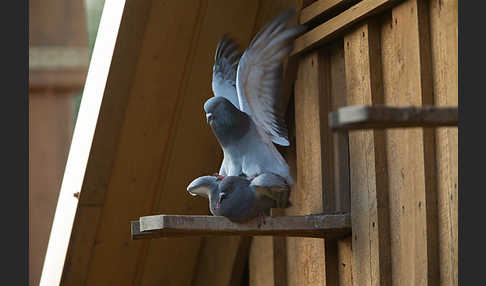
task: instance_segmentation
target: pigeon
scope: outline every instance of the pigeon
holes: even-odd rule
[[[292,51],[295,38],[301,34],[306,28],[302,25],[287,27],[290,20],[295,14],[295,9],[288,9],[266,25],[255,35],[246,51],[241,56],[237,44],[224,35],[216,48],[212,85],[214,96],[205,102],[204,107],[206,118],[223,150],[223,161],[218,174],[225,176],[245,176],[252,179],[262,173],[271,173],[282,177],[288,185],[292,185],[293,181],[289,173],[289,167],[273,143],[284,146],[289,146],[288,133],[282,108],[283,86],[283,60]]]
[[[201,196],[208,199],[210,211],[214,216],[223,216],[234,222],[245,222],[256,217],[263,218],[268,213],[271,208],[284,208],[290,206],[288,199],[289,189],[284,179],[276,175],[269,173],[263,173],[251,181],[247,178],[242,176],[227,176],[222,179],[216,176],[206,176],[200,177],[191,182],[186,190],[193,196]]]

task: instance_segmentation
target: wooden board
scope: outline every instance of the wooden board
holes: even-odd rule
[[[437,184],[439,248],[440,278],[440,283],[447,286],[458,285],[458,128],[442,128],[436,130],[437,166]],[[434,98],[434,104],[438,106],[458,105],[458,0],[446,0],[444,1],[430,1],[430,21]]]
[[[414,106],[406,107],[396,107],[380,105],[360,105],[356,106],[349,106],[341,108],[337,111],[329,114],[329,123],[332,128],[336,130],[346,130],[388,128],[424,127],[457,126],[458,122],[458,111],[457,107],[438,107],[434,106],[418,107]]]
[[[353,279],[352,270],[353,266],[352,255],[352,237],[350,236],[346,238],[338,241],[338,262],[339,280],[338,285],[344,286],[353,285]]]
[[[308,25],[314,23],[320,22],[324,22],[330,15],[337,12],[341,12],[350,6],[353,2],[357,2],[353,0],[320,0],[314,2],[309,6],[302,9],[299,22],[300,24],[304,24]]]
[[[396,4],[402,0],[363,0],[345,11],[301,36],[296,40],[292,56],[297,55],[315,48],[326,43],[335,38],[342,32],[344,31],[352,25],[370,16],[375,15]]]
[[[140,233],[132,233],[132,239],[146,238],[145,231],[149,231],[155,237],[178,236],[209,236],[246,235],[250,236],[261,235],[293,236],[310,237],[339,236],[350,232],[350,218],[348,214],[336,214],[334,215],[318,215],[296,216],[266,217],[265,223],[260,225],[257,218],[244,223],[234,223],[224,217],[216,216],[158,215],[141,217],[139,223]]]
[[[435,141],[433,128],[395,129],[386,131],[386,140],[388,180],[390,211],[391,248],[393,285],[413,284],[418,285],[439,285],[439,275],[437,227],[437,212],[435,162]],[[392,9],[391,15],[383,22],[381,34],[385,104],[396,106],[413,106],[433,105],[433,99],[428,10],[428,2],[409,0]]]
[[[320,94],[322,88],[319,78],[319,71],[323,63],[317,51],[300,59],[295,86],[294,102],[295,114],[295,151],[296,183],[292,189],[290,199],[292,206],[286,210],[286,215],[304,215],[323,212],[323,194],[324,182],[322,177],[323,172],[321,143],[321,113]],[[324,241],[320,239],[304,238],[287,238],[287,254],[289,258],[287,262],[288,278],[288,285],[324,285],[326,280],[325,269],[325,255]]]
[[[274,247],[273,249],[274,242],[273,237],[253,237],[252,244],[249,257],[249,285],[253,286],[264,285],[283,285],[276,283],[275,278],[276,271],[274,268]]]
[[[390,285],[392,278],[390,274],[390,268],[388,206],[388,191],[385,187],[386,179],[384,153],[384,133],[377,131],[357,131],[349,134],[351,193],[353,268],[352,266],[353,285]],[[379,34],[379,27],[376,22],[372,21],[366,23],[349,33],[344,39],[348,104],[378,104],[383,102],[383,90],[381,74],[381,66]]]

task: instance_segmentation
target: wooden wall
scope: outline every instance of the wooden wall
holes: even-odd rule
[[[299,62],[294,95],[295,143],[286,156],[295,170],[297,184],[291,195],[293,207],[286,210],[285,214],[305,214],[330,211],[345,211],[349,206],[352,217],[352,237],[334,242],[318,239],[288,238],[284,242],[287,246],[285,256],[274,258],[273,265],[280,265],[282,259],[286,261],[286,284],[261,282],[254,285],[365,285],[457,285],[457,155],[457,128],[420,128],[353,131],[331,135],[327,127],[327,114],[342,105],[383,104],[394,106],[416,105],[457,106],[457,1],[363,1],[332,16],[311,18],[316,12],[343,1],[321,1],[311,2],[302,12],[312,29],[297,40],[294,54]]]
[[[30,40],[29,97],[29,278],[29,285],[38,285],[56,205],[70,144],[74,125],[73,102],[74,96],[82,90],[88,65],[88,56],[85,13],[83,0],[31,0],[29,7],[29,34]]]

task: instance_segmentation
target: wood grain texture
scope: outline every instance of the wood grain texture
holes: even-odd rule
[[[436,130],[437,166],[437,180],[438,220],[439,242],[440,285],[458,285],[458,130],[454,128],[441,128]],[[458,0],[447,0],[445,1],[429,1],[431,41],[434,96],[434,104],[438,106],[458,105]]]
[[[393,285],[438,285],[439,279],[437,224],[437,210],[435,164],[435,141],[433,129],[396,129],[386,131],[387,164],[389,179],[390,215],[392,269]],[[382,26],[382,46],[385,104],[397,106],[417,106],[433,104],[432,78],[430,59],[430,45],[427,2],[409,0],[392,9],[391,18],[386,19]]]
[[[230,285],[238,285],[242,278],[243,271],[245,266],[248,262],[248,258],[251,241],[255,239],[251,237],[239,236],[226,237],[223,236],[219,237],[204,238],[202,244],[197,262],[198,264],[193,275],[192,286],[207,285],[223,286]]]
[[[355,106],[349,106],[341,108],[337,111],[329,114],[329,123],[332,128],[336,130],[374,129],[414,127],[429,127],[452,126],[457,126],[458,122],[458,111],[457,107],[440,107],[432,106],[418,107],[414,106],[406,107],[396,107],[380,105],[357,105]]]
[[[306,24],[310,22],[320,21],[324,21],[326,16],[333,12],[337,10],[344,10],[345,7],[355,0],[320,0],[314,2],[308,6],[302,9],[299,22],[301,24]]]
[[[313,213],[317,212],[330,213],[349,210],[349,180],[347,136],[334,135],[328,126],[327,114],[335,108],[345,105],[344,56],[342,45],[335,44],[301,58],[298,73],[295,90],[295,125],[297,185],[291,196],[291,200],[294,206],[286,211],[287,214]],[[296,255],[307,256],[304,261],[289,259],[288,264],[289,277],[288,282],[292,285],[312,285],[322,283],[329,285],[338,285],[338,244],[336,240],[326,239],[322,242],[307,240],[295,240],[289,238],[287,244],[289,257]],[[293,263],[298,263],[309,269],[300,274],[296,269],[303,269]],[[324,275],[316,273],[319,266],[324,268]],[[310,255],[315,262],[307,262]],[[306,253],[312,250],[312,254]]]
[[[338,241],[338,261],[339,281],[338,285],[343,286],[348,286],[353,285],[352,266],[353,268],[352,253],[352,237],[350,236],[346,238]]]
[[[279,285],[275,280],[275,275],[274,262],[274,250],[273,243],[274,245],[273,237],[253,237],[249,258],[249,285],[252,286]]]
[[[333,187],[335,194],[334,206],[336,211],[349,212],[351,207],[350,197],[349,138],[347,133],[334,133],[329,128],[327,137],[333,139],[328,141],[330,146],[329,154],[326,156],[328,161],[331,157],[333,162],[328,168],[332,171],[333,183]],[[339,108],[347,104],[346,76],[345,71],[345,54],[344,52],[343,39],[335,40],[329,47],[330,67],[330,84],[331,110],[335,111]],[[352,285],[351,273],[352,263],[352,252],[350,238],[336,240],[335,245],[335,257],[327,261],[334,265],[335,285]],[[329,173],[326,177],[332,176]],[[329,274],[330,270],[325,273]],[[349,243],[345,242],[349,240]]]
[[[323,174],[321,158],[320,101],[319,94],[320,90],[319,79],[319,52],[314,52],[300,59],[295,86],[294,102],[295,114],[295,151],[296,183],[292,189],[290,199],[292,206],[286,210],[286,215],[304,215],[323,212]],[[287,238],[287,253],[289,258],[287,262],[288,276],[288,285],[323,285],[325,281],[325,252],[323,240],[309,238],[301,239]]]
[[[269,235],[290,236],[313,237],[337,236],[349,233],[350,221],[349,214],[321,215],[293,216],[267,217],[265,224],[260,225],[257,218],[244,223],[234,223],[224,217],[216,216],[163,215],[145,216],[140,218],[140,229],[143,238],[145,238],[142,232],[149,231],[154,234],[154,237],[177,236],[209,236],[213,235],[217,236],[238,235]],[[135,239],[138,238],[138,233],[131,236]]]
[[[386,179],[384,153],[384,133],[379,131],[357,131],[349,134],[351,191],[351,205],[353,236],[353,285],[390,285],[392,278],[390,274],[389,231],[387,190],[385,186]],[[344,39],[348,103],[352,105],[379,103],[383,102],[383,88],[382,83],[379,32],[379,26],[375,21],[365,23],[348,34]]]
[[[315,48],[328,42],[331,40],[336,38],[339,34],[352,25],[370,16],[375,15],[396,4],[402,0],[363,0],[340,14],[320,25],[296,39],[294,49],[291,56],[297,55]]]

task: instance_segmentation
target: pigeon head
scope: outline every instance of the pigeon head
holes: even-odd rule
[[[213,176],[204,176],[198,178],[194,180],[188,185],[187,190],[191,195],[196,196],[201,196],[209,199],[213,194],[215,195],[218,189],[219,184],[219,180],[217,177]]]
[[[236,108],[230,101],[223,97],[216,96],[207,100],[204,105],[204,109],[206,113],[206,118],[213,131],[221,145],[225,145],[244,136],[249,128],[251,119],[247,115]]]
[[[224,200],[228,200],[235,195],[233,194],[238,191],[248,187],[250,183],[251,182],[247,179],[243,177],[239,176],[229,176],[224,179],[221,182],[219,186],[218,195],[218,200],[219,204],[222,204]]]

